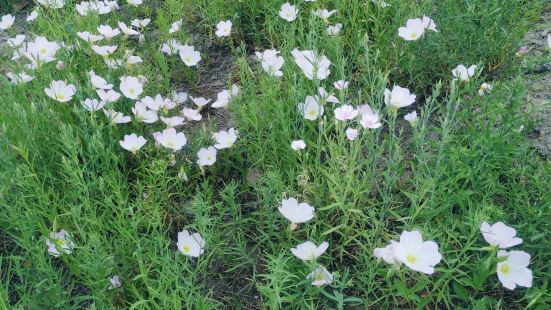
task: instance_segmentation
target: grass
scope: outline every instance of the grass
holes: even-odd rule
[[[57,56],[66,66],[58,71],[53,62],[36,71],[34,81],[17,87],[0,77],[1,125],[0,142],[0,309],[104,309],[335,308],[448,308],[471,309],[517,308],[546,309],[551,301],[549,290],[551,166],[530,148],[528,136],[533,125],[524,101],[523,65],[515,55],[523,35],[542,10],[542,2],[511,0],[388,1],[392,5],[384,10],[369,1],[347,0],[297,2],[301,11],[299,19],[289,24],[276,15],[283,1],[147,1],[137,8],[121,3],[121,10],[107,15],[80,17],[69,0],[62,10],[43,10],[27,34],[82,45],[75,32],[137,18],[151,18],[142,46],[135,40],[116,39],[119,55],[130,48],[145,61],[130,68],[112,70],[86,48],[62,49]],[[144,95],[164,94],[183,85],[196,97],[201,69],[185,67],[178,57],[161,54],[158,46],[167,39],[171,22],[184,18],[182,30],[174,35],[179,41],[200,46],[204,63],[209,61],[209,46],[229,49],[237,66],[227,82],[240,84],[240,96],[230,103],[229,111],[240,136],[232,148],[219,151],[215,166],[198,168],[196,151],[212,143],[209,133],[222,129],[207,121],[197,126],[183,126],[189,141],[172,166],[170,152],[153,146],[151,133],[163,129],[162,123],[148,125],[137,122],[111,126],[101,112],[91,114],[82,108],[79,101],[96,96],[85,73],[91,69],[118,86],[119,75],[147,76]],[[531,253],[532,288],[504,289],[493,271],[483,268],[490,255],[479,229],[481,221],[502,222],[516,228],[524,243],[516,248]],[[311,123],[297,113],[296,103],[341,79],[352,81],[348,91],[336,93],[340,100],[357,106],[367,102],[381,112],[383,126],[376,130],[361,130],[357,141],[346,140],[344,123],[332,120],[332,107],[326,106],[325,117]],[[403,268],[394,269],[373,257],[373,249],[396,239],[403,230],[421,230],[424,239],[437,241],[443,258],[431,276]],[[315,288],[305,277],[316,266],[299,261],[289,249],[306,240],[330,242],[328,251],[317,260],[335,274],[333,284]],[[294,48],[320,51],[332,61],[330,78],[323,81],[308,81],[289,55]],[[316,217],[293,232],[276,208],[285,197],[295,197],[316,207]],[[409,19],[425,14],[435,20],[439,31],[408,43],[397,36],[397,29]],[[267,48],[277,48],[286,59],[281,80],[267,76],[249,55]],[[397,83],[417,93],[417,104],[394,113],[383,104],[383,90]],[[205,253],[197,259],[189,259],[176,249],[176,233],[184,228],[201,234],[206,241]],[[62,228],[71,232],[77,245],[72,254],[54,258],[44,249],[47,235]],[[53,80],[66,80],[77,86],[75,98],[66,105],[52,101],[42,91]],[[343,32],[334,38],[326,35],[323,21],[308,12],[319,7],[339,10],[330,20],[343,23]],[[484,70],[468,83],[452,82],[451,70],[460,64],[476,64]],[[131,132],[145,136],[150,142],[134,156],[120,147],[118,141]],[[235,21],[231,38],[221,39],[214,36],[215,23],[228,19]],[[0,60],[5,70],[19,70],[5,47]],[[115,103],[115,109],[131,116],[132,101],[125,98]],[[414,128],[402,119],[402,115],[415,109],[421,118]],[[475,94],[483,80],[493,84],[492,92],[480,98]],[[108,291],[109,276],[120,275],[123,287]],[[292,151],[290,141],[303,138],[308,148],[300,152]],[[212,108],[202,117],[215,119]]]

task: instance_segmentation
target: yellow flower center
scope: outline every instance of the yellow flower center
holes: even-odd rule
[[[191,58],[189,56],[185,56],[184,59],[185,62],[191,62]]]
[[[414,39],[418,38],[418,34],[415,32],[414,32],[410,34],[410,38],[413,39]]]
[[[56,99],[59,100],[64,100],[64,98],[65,98],[63,94],[56,94]]]
[[[130,88],[129,91],[130,94],[134,94],[135,92],[136,91],[132,88]]]
[[[58,245],[60,246],[64,246],[66,242],[64,241],[66,240],[60,239],[56,240],[58,241]]]
[[[500,269],[501,273],[506,274],[508,274],[510,270],[510,268],[508,264],[502,264],[499,269]]]
[[[317,114],[315,110],[311,110],[307,113],[311,116],[315,116]]]
[[[406,258],[407,262],[408,262],[412,264],[414,264],[416,261],[417,260],[415,256],[410,254],[409,256],[408,254]]]
[[[191,250],[191,249],[188,245],[184,245],[182,248],[182,252],[185,254],[188,254]]]
[[[39,48],[39,53],[42,54],[46,54],[46,49],[45,48],[41,48],[40,50]]]
[[[212,157],[211,156],[207,156],[206,158],[208,161],[212,160]]]

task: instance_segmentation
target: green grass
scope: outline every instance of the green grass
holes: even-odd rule
[[[528,137],[533,125],[525,104],[522,65],[514,55],[526,30],[542,9],[542,2],[511,0],[388,1],[392,6],[383,10],[369,1],[347,0],[300,2],[300,17],[291,24],[276,16],[283,1],[147,1],[137,8],[121,3],[121,11],[100,16],[79,17],[71,0],[62,10],[42,11],[36,23],[29,26],[29,36],[40,35],[70,44],[82,43],[75,33],[136,18],[152,18],[144,44],[117,39],[119,56],[128,48],[145,60],[131,69],[108,70],[101,59],[84,49],[62,50],[57,57],[65,63],[65,70],[55,70],[55,62],[42,67],[31,82],[17,87],[0,77],[0,215],[0,309],[116,309],[236,309],[245,308],[336,309],[367,308],[547,309],[550,302],[551,165],[532,151]],[[240,84],[241,95],[230,103],[229,111],[240,135],[233,148],[219,151],[216,164],[201,171],[196,164],[198,149],[212,144],[210,133],[221,129],[209,122],[182,128],[189,140],[183,151],[176,153],[176,165],[170,165],[171,152],[153,146],[151,133],[164,127],[134,122],[112,127],[101,112],[91,114],[82,108],[79,101],[95,95],[85,74],[91,68],[117,86],[119,75],[144,75],[149,79],[143,95],[167,94],[183,85],[196,97],[201,69],[185,67],[176,55],[168,57],[158,51],[172,22],[182,17],[186,21],[176,38],[202,47],[203,62],[209,62],[209,44],[232,53],[237,68],[228,82]],[[492,269],[486,280],[483,266],[490,256],[479,229],[481,221],[503,222],[515,228],[524,242],[515,248],[532,254],[533,288],[504,289]],[[383,126],[376,130],[361,130],[357,141],[346,140],[344,123],[334,121],[330,105],[321,120],[310,122],[297,113],[296,103],[341,79],[352,81],[347,93],[337,93],[341,101],[357,106],[367,102],[381,112]],[[397,270],[373,257],[373,250],[397,239],[402,230],[420,229],[425,239],[437,241],[443,258],[430,277],[403,267]],[[289,249],[307,240],[329,242],[329,250],[317,260],[335,274],[330,286],[313,287],[305,276],[316,266],[299,261]],[[331,76],[325,81],[308,81],[289,55],[293,48],[317,50],[332,61]],[[276,208],[285,197],[295,197],[316,207],[316,217],[293,232]],[[405,42],[397,36],[397,29],[409,19],[426,15],[435,19],[439,33],[428,33],[421,41]],[[383,104],[383,90],[397,83],[417,93],[417,104],[393,114]],[[176,233],[184,228],[201,234],[206,241],[205,253],[196,260],[184,256],[176,249]],[[250,53],[276,47],[286,59],[281,80],[266,75]],[[54,258],[46,252],[45,240],[49,233],[63,228],[71,232],[77,245],[72,254]],[[51,80],[67,80],[77,86],[77,96],[68,104],[55,103],[42,91]],[[319,8],[338,9],[330,21],[344,23],[342,35],[327,37],[323,22],[309,11]],[[451,70],[460,64],[478,64],[484,71],[467,83],[452,82]],[[136,156],[122,149],[117,142],[132,131],[150,140]],[[214,36],[216,22],[227,19],[234,21],[232,37],[223,40]],[[2,68],[17,69],[6,48],[0,49]],[[482,81],[493,83],[493,92],[483,97],[475,95]],[[413,128],[401,117],[415,109],[421,118]],[[108,291],[109,276],[120,275],[123,287]],[[133,102],[125,98],[114,105],[129,116]],[[294,139],[304,139],[308,148],[298,153],[289,147]],[[202,117],[216,119],[211,109]]]

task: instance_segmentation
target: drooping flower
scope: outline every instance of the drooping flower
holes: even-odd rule
[[[238,131],[237,131],[233,128],[231,128],[227,131],[220,131],[216,133],[213,133],[213,137],[216,141],[216,144],[213,146],[217,149],[221,149],[230,148],[234,144],[237,139],[237,135]]]
[[[102,89],[98,89],[97,88],[96,93],[100,99],[106,103],[111,103],[115,102],[120,98],[121,94],[112,89],[106,90]]]
[[[358,112],[360,116],[360,123],[363,128],[367,128],[374,129],[378,128],[382,126],[379,115],[375,110],[374,112],[368,104],[364,104],[358,108]]]
[[[423,24],[425,28],[425,30],[430,30],[435,32],[439,32],[436,29],[436,25],[434,21],[430,18],[426,16],[423,16],[422,19]]]
[[[343,25],[342,23],[337,23],[334,25],[328,25],[326,30],[327,34],[331,36],[335,36],[339,34],[341,32]]]
[[[468,68],[464,65],[460,64],[453,70],[452,71],[452,75],[455,77],[454,80],[459,79],[462,81],[468,81],[475,75],[477,66],[476,65],[472,65]]]
[[[493,87],[492,86],[491,84],[486,83],[482,83],[477,92],[479,96],[482,96],[491,91]]]
[[[297,18],[298,14],[298,9],[294,6],[287,2],[282,5],[279,12],[279,16],[284,19],[290,22],[294,21]]]
[[[143,86],[139,80],[138,78],[131,76],[123,76],[121,77],[120,78],[120,90],[126,98],[133,99],[137,100],[143,91]]]
[[[311,80],[315,79],[319,80],[323,80],[329,76],[330,72],[331,61],[327,57],[323,55],[318,55],[314,52],[310,50],[301,51],[295,48],[291,53],[294,58],[296,64],[300,67],[307,78]]]
[[[9,14],[6,14],[5,16],[4,14],[0,20],[0,30],[6,30],[10,28],[14,24],[15,18],[15,17]]]
[[[85,100],[81,102],[82,106],[87,110],[91,112],[95,112],[102,109],[105,105],[106,103],[103,101],[98,101],[97,99],[93,99],[87,98]]]
[[[182,149],[187,143],[187,138],[183,132],[177,133],[174,128],[168,128],[159,133],[155,134],[154,136],[157,142],[166,148],[174,151],[178,151]]]
[[[197,164],[201,167],[205,166],[209,166],[213,165],[216,161],[217,150],[214,146],[210,146],[207,148],[201,148],[198,152],[197,154],[198,158]]]
[[[205,241],[199,233],[191,234],[185,229],[178,233],[177,242],[177,247],[180,252],[185,255],[191,257],[198,257],[204,253]]]
[[[180,28],[183,22],[182,20],[179,20],[172,23],[170,28],[169,30],[169,34],[177,32]]]
[[[114,88],[113,87],[113,85],[108,83],[104,78],[98,75],[97,76],[93,70],[91,70],[90,72],[89,70],[89,75],[91,83],[94,88],[102,89],[106,90]]]
[[[408,106],[414,103],[416,98],[416,95],[410,93],[409,89],[405,88],[395,85],[392,90],[392,91],[387,88],[384,92],[384,103],[392,108],[396,109]]]
[[[283,199],[281,206],[278,207],[278,211],[288,220],[291,222],[292,229],[296,228],[296,224],[304,223],[312,219],[314,215],[315,208],[306,203],[300,203],[294,198],[290,198],[288,199]]]
[[[216,25],[217,29],[215,33],[217,37],[225,37],[230,35],[231,33],[232,28],[232,24],[231,20],[226,20],[228,21],[221,21]]]
[[[409,113],[404,115],[404,120],[408,121],[412,126],[415,125],[416,122],[418,117],[416,111],[413,111]]]
[[[397,259],[411,269],[420,272],[427,274],[434,274],[434,266],[441,262],[442,256],[439,252],[438,245],[432,241],[423,241],[420,231],[413,231],[405,231],[401,234],[399,242],[392,242],[394,252]]]
[[[322,242],[318,247],[313,241],[307,241],[302,243],[291,249],[292,254],[303,261],[307,261],[314,260],[323,254],[327,249],[329,245],[326,241]]]
[[[354,128],[347,128],[345,132],[347,139],[348,139],[352,141],[356,139],[358,135],[358,130]]]
[[[491,246],[498,247],[502,249],[505,249],[522,243],[524,241],[520,238],[516,237],[517,231],[513,228],[508,226],[501,222],[498,222],[490,226],[487,222],[482,222],[480,228],[484,238]]]
[[[422,37],[424,33],[425,29],[425,24],[424,24],[422,19],[417,18],[415,19],[408,19],[408,20],[405,27],[400,27],[398,30],[398,35],[407,41],[415,41]]]
[[[337,108],[334,110],[335,118],[336,120],[343,121],[351,120],[355,118],[358,114],[358,112],[353,106],[349,105],[341,105],[343,106]]]
[[[291,142],[291,148],[296,151],[305,149],[306,145],[304,141],[302,140],[295,140]]]
[[[394,249],[394,245],[395,241],[390,241],[392,242],[385,247],[383,248],[375,248],[373,252],[374,256],[379,259],[381,259],[387,263],[390,264],[396,264],[394,265],[401,264],[395,255]]]
[[[118,275],[116,275],[110,278],[109,279],[110,284],[108,288],[110,290],[121,287],[121,283],[120,279]]]
[[[71,236],[66,230],[63,229],[58,232],[50,232],[49,236],[47,237],[46,242],[47,250],[49,254],[55,257],[59,257],[61,255],[67,254],[71,254],[75,245]]]
[[[322,286],[327,284],[331,284],[333,280],[333,276],[326,268],[322,266],[318,266],[314,271],[307,275],[307,279],[311,279],[312,281],[311,285],[316,286]]]
[[[340,91],[347,89],[349,85],[349,82],[344,80],[340,80],[333,83],[334,87],[338,90],[342,90]]]
[[[133,114],[135,115],[135,119],[138,121],[150,124],[153,123],[157,122],[158,118],[157,112],[156,111],[147,109],[147,108],[146,104],[141,101],[137,101],[132,109]]]
[[[129,116],[125,116],[123,113],[115,111],[111,109],[107,110],[103,110],[105,115],[107,116],[112,124],[120,124],[127,123],[131,121],[131,117]]]
[[[49,88],[44,89],[45,93],[52,99],[62,103],[70,101],[76,92],[76,87],[72,84],[68,84],[64,81],[52,81]]]
[[[126,37],[131,36],[136,36],[141,34],[127,25],[123,22],[118,22],[119,29],[121,30]]]
[[[29,75],[24,72],[18,73],[7,72],[6,75],[12,84],[21,84],[29,82],[33,80],[35,78],[34,77]]]
[[[179,49],[179,55],[182,60],[186,66],[193,66],[197,65],[200,60],[201,62],[201,56],[199,52],[195,50],[193,46],[190,46],[186,44],[187,45],[180,46]]]
[[[527,268],[530,262],[531,255],[523,251],[512,251],[508,252],[504,250],[500,250],[497,254],[497,258],[505,258],[505,260],[497,263],[497,272],[498,278],[504,287],[510,290],[514,290],[516,286],[531,287],[533,278],[532,271]]]
[[[322,105],[325,103],[329,102],[330,103],[335,103],[337,104],[341,102],[332,94],[334,93],[327,92],[324,87],[319,87],[318,90],[318,94]]]
[[[324,108],[319,102],[318,103],[319,99],[316,95],[316,97],[312,96],[307,96],[304,103],[299,103],[298,108],[301,113],[304,117],[305,119],[313,121],[322,116],[324,112]]]
[[[137,136],[136,134],[133,134],[129,135],[125,135],[123,140],[119,141],[119,143],[123,149],[127,150],[131,152],[135,155],[137,152],[139,150],[146,144],[147,140],[142,136]]]

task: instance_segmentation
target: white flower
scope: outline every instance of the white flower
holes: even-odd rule
[[[146,104],[141,101],[137,101],[132,109],[133,114],[135,115],[135,119],[141,122],[148,123],[154,123],[158,120],[158,116],[156,111],[152,110],[148,110]]]
[[[160,49],[161,51],[162,52],[168,55],[174,55],[178,54],[180,49],[182,46],[177,40],[173,39],[170,39],[166,41],[168,42],[162,44]]]
[[[287,2],[282,5],[278,15],[289,22],[293,21],[297,18],[298,14],[298,9],[294,6]]]
[[[87,98],[85,100],[81,102],[82,106],[87,110],[91,112],[94,112],[102,109],[106,103],[103,101],[98,101],[97,99],[93,99]]]
[[[131,76],[123,76],[121,77],[120,78],[120,90],[126,98],[133,99],[137,100],[143,91],[143,86],[139,80],[138,78]]]
[[[436,27],[436,25],[432,19],[426,16],[423,16],[422,21],[424,26],[426,30],[430,30],[436,32],[437,32]]]
[[[197,154],[198,158],[197,164],[201,167],[205,166],[209,166],[213,165],[216,161],[217,150],[214,146],[210,146],[207,148],[201,148],[198,152]]]
[[[178,233],[177,242],[177,247],[180,252],[185,255],[191,257],[198,257],[204,253],[205,241],[199,233],[191,234],[185,229]]]
[[[423,36],[425,29],[425,25],[421,19],[417,18],[415,19],[408,19],[407,24],[406,22],[406,27],[400,27],[398,30],[398,35],[407,41],[413,41],[417,40]]]
[[[314,271],[307,275],[307,279],[311,279],[312,281],[311,285],[316,286],[322,286],[327,284],[331,284],[333,280],[333,276],[326,268],[322,266],[318,266]]]
[[[318,89],[318,93],[321,100],[321,102],[340,103],[340,102],[333,94],[326,91],[324,87],[319,87]]]
[[[44,89],[45,93],[51,98],[57,101],[62,103],[70,101],[76,92],[76,87],[72,84],[68,84],[64,81],[52,81],[49,88]]]
[[[10,80],[11,83],[14,84],[21,84],[29,82],[33,80],[35,78],[31,76],[26,74],[25,72],[17,73],[7,72],[6,75]]]
[[[238,132],[233,128],[231,128],[227,131],[220,131],[216,133],[213,133],[213,137],[216,141],[216,144],[213,146],[217,149],[231,148],[237,139],[237,134]]]
[[[135,19],[131,21],[131,25],[138,28],[144,28],[150,23],[151,19]]]
[[[9,14],[2,16],[1,20],[0,21],[0,30],[6,30],[10,28],[14,24],[15,18],[15,17]]]
[[[371,0],[371,2],[381,7],[381,8],[385,8],[390,6],[389,4],[382,0]]]
[[[416,98],[416,95],[410,93],[410,92],[407,88],[403,88],[397,85],[395,85],[392,90],[392,91],[387,88],[384,92],[384,100],[385,104],[395,109],[408,106],[414,103]]]
[[[34,42],[27,42],[27,49],[24,54],[26,58],[30,60],[34,69],[40,66],[40,64],[47,63],[56,60],[56,54],[60,47],[58,43],[49,41],[44,37],[36,37]]]
[[[129,5],[136,6],[136,7],[142,4],[142,0],[127,0],[127,2]]]
[[[335,118],[336,120],[343,121],[355,119],[358,114],[358,112],[353,106],[349,105],[344,105],[340,107],[339,107],[334,110]]]
[[[318,247],[313,241],[307,241],[296,246],[296,248],[291,248],[292,254],[303,261],[307,261],[314,260],[322,255],[327,249],[329,245],[326,241],[322,242]]]
[[[112,124],[118,124],[127,123],[131,121],[131,118],[132,117],[123,115],[123,113],[115,111],[111,109],[107,110],[103,110],[105,115],[109,118]]]
[[[492,89],[493,88],[491,84],[486,83],[482,83],[477,92],[479,96],[482,96],[488,92],[490,92]]]
[[[37,9],[36,8],[27,16],[26,20],[27,22],[31,22],[35,20],[37,18],[39,14]]]
[[[55,257],[59,257],[60,255],[67,254],[71,254],[74,247],[74,243],[70,234],[65,230],[63,229],[58,232],[51,232],[47,238],[46,241],[47,250],[49,254]]]
[[[110,290],[121,287],[121,283],[120,279],[118,275],[116,275],[110,278],[109,279],[110,284],[108,288]]]
[[[123,140],[119,141],[119,143],[123,149],[127,150],[135,154],[146,144],[147,140],[142,136],[137,136],[136,134],[132,134],[130,135],[125,135]]]
[[[202,108],[212,101],[212,99],[208,99],[201,97],[194,97],[190,96],[191,101],[199,108]]]
[[[171,24],[171,26],[169,30],[169,33],[173,33],[177,32],[180,28],[182,24],[183,21],[181,20],[179,20]]]
[[[15,37],[11,38],[9,38],[6,42],[9,47],[18,47],[22,45],[26,37],[25,35],[16,35]]]
[[[177,133],[174,128],[168,128],[159,133],[154,135],[157,142],[166,148],[175,151],[181,150],[187,143],[187,138],[183,132]]]
[[[186,108],[183,108],[182,113],[184,117],[190,120],[196,121],[200,121],[202,119],[202,115],[200,114],[198,110]]]
[[[404,120],[408,121],[409,123],[413,125],[417,120],[418,117],[416,111],[414,111],[404,115]]]
[[[105,38],[108,40],[120,34],[120,30],[116,28],[113,28],[108,25],[101,25],[97,27],[98,32]]]
[[[432,241],[423,241],[421,234],[417,231],[405,231],[401,234],[399,242],[392,242],[395,255],[398,260],[413,270],[427,274],[434,274],[434,266],[440,262],[442,258],[437,244]]]
[[[316,97],[311,96],[307,96],[304,103],[299,103],[298,108],[300,112],[301,112],[305,119],[311,120],[315,120],[323,115],[324,111],[324,110],[323,106],[319,104],[318,100],[320,100]]]
[[[171,117],[163,117],[161,116],[160,118],[162,122],[166,124],[168,128],[180,126],[185,124],[185,118],[177,116]]]
[[[331,36],[335,36],[339,34],[341,32],[343,25],[342,23],[338,23],[334,25],[329,25],[326,30],[327,34]]]
[[[520,238],[516,238],[516,230],[513,228],[508,226],[501,222],[498,222],[491,226],[486,222],[482,222],[480,228],[484,238],[491,246],[498,247],[502,249],[505,249],[522,243],[524,241]]]
[[[313,80],[313,79],[324,80],[329,75],[331,71],[329,69],[331,63],[327,57],[323,55],[316,55],[313,51],[307,50],[301,51],[295,48],[291,53],[294,58],[295,62],[302,70],[308,79]]]
[[[502,258],[506,258],[504,261],[497,263],[497,272],[498,278],[504,287],[510,290],[514,290],[516,286],[531,287],[533,278],[532,271],[526,267],[530,264],[531,255],[523,251],[512,251],[508,252],[504,250],[499,250],[496,257]]]
[[[364,104],[358,108],[358,112],[360,116],[360,123],[363,128],[367,128],[374,129],[381,127],[382,125],[380,122],[380,118],[378,113],[377,112],[372,110],[370,106],[368,104]]]
[[[228,90],[221,90],[217,95],[217,100],[210,106],[213,108],[225,108],[227,107],[232,96]]]
[[[174,91],[172,93],[172,99],[176,104],[180,104],[186,102],[188,97],[188,95],[186,92],[180,91],[182,92]]]
[[[306,145],[304,141],[302,140],[295,140],[291,142],[291,148],[296,151],[305,149]]]
[[[99,55],[105,57],[107,57],[115,52],[117,48],[117,46],[110,46],[108,45],[104,46],[92,45],[91,47],[94,52]]]
[[[547,37],[547,48],[550,49],[551,49],[551,34],[548,34]]]
[[[261,53],[256,51],[256,56],[259,61],[261,61],[261,65],[264,71],[270,75],[273,76],[279,77],[283,76],[281,69],[284,63],[284,58],[278,55],[280,52],[274,49],[269,49]]]
[[[338,90],[342,90],[341,91],[348,88],[349,84],[349,82],[344,80],[340,80],[333,83],[334,87]]]
[[[121,94],[112,89],[108,90],[101,89],[97,89],[96,92],[96,93],[100,99],[106,103],[112,103],[117,101],[120,98]]]
[[[358,135],[358,130],[354,128],[347,128],[345,132],[347,139],[348,139],[352,141],[356,139]]]
[[[231,20],[226,20],[228,21],[221,21],[216,25],[217,29],[215,33],[217,37],[225,37],[230,35],[231,33],[232,28],[232,24]]]
[[[64,7],[63,6],[65,5],[65,0],[37,0],[37,2],[47,8],[55,9],[59,9]]]
[[[384,260],[386,263],[391,264],[398,264],[400,263],[395,255],[394,250],[394,245],[395,241],[393,241],[385,247],[383,248],[375,248],[373,252],[373,253],[376,258]]]
[[[88,43],[91,43],[99,41],[103,39],[104,37],[101,35],[97,35],[89,33],[90,32],[84,31],[86,32],[77,32],[77,36],[83,40]]]
[[[312,219],[314,215],[315,208],[306,203],[300,203],[294,198],[291,198],[282,200],[282,205],[278,207],[278,211],[288,220],[293,224],[297,224],[304,223]]]
[[[476,65],[472,65],[468,68],[460,63],[453,71],[452,69],[452,75],[455,77],[454,80],[459,79],[463,81],[468,81],[475,75],[476,71]]]
[[[319,9],[315,11],[314,10],[314,14],[319,17],[323,19],[324,21],[328,21],[326,20],[335,13],[337,12],[336,10],[332,10],[330,11],[326,9]]]
[[[103,77],[96,75],[94,71],[92,69],[89,73],[90,80],[93,87],[95,88],[108,90],[113,88],[113,85],[108,83]]]
[[[122,31],[125,36],[128,36],[139,35],[141,34],[137,31],[128,26],[123,22],[118,22],[119,29]]]
[[[168,98],[164,98],[159,94],[157,94],[154,99],[149,96],[147,96],[140,100],[140,102],[142,102],[150,109],[154,111],[162,111],[166,113],[170,110],[176,107],[176,103]]]
[[[199,52],[195,50],[193,46],[190,46],[186,44],[187,45],[180,46],[179,49],[179,55],[181,59],[185,64],[187,66],[193,66],[197,65],[200,60],[201,62],[201,56]]]

